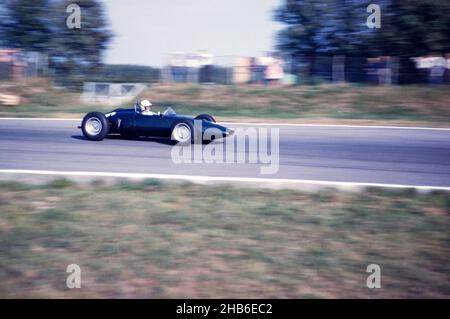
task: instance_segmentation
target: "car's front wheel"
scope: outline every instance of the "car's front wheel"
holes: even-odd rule
[[[109,132],[109,124],[108,120],[104,114],[100,112],[89,112],[83,119],[81,127],[84,135],[87,139],[95,141],[99,141],[103,139]]]
[[[186,121],[179,121],[173,125],[171,132],[171,139],[176,142],[178,143],[185,144],[189,144],[194,143],[195,139],[194,127],[193,126],[190,122]]]

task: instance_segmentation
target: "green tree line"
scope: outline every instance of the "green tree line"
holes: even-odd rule
[[[383,55],[398,56],[419,56],[434,53],[450,53],[450,2],[439,0],[380,0],[376,1],[346,0],[284,0],[282,4],[275,10],[274,19],[286,25],[279,33],[277,37],[277,47],[280,51],[294,56],[305,55],[327,54],[331,55],[342,54],[353,56],[379,56]],[[373,3],[380,5],[381,21],[381,28],[368,28],[366,21],[370,14],[366,10],[368,5]]]
[[[45,54],[49,57],[49,64],[56,77],[63,79],[71,84],[87,74],[94,74],[102,64],[103,55],[113,35],[108,25],[107,17],[102,4],[95,0],[77,0],[76,4],[80,6],[81,20],[81,28],[69,28],[66,23],[70,13],[66,12],[67,7],[73,1],[63,0],[4,0],[0,6],[0,45],[9,48],[18,48],[28,51],[35,51]]]

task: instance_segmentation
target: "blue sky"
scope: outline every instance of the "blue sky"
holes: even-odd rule
[[[138,64],[160,66],[167,62],[168,53],[175,51],[192,52],[199,50],[208,50],[216,56],[216,62],[223,62],[231,59],[223,56],[256,56],[273,49],[275,42],[275,34],[282,26],[272,20],[272,11],[280,4],[281,0],[103,0],[109,18],[110,26],[115,36],[106,55],[106,63]]]

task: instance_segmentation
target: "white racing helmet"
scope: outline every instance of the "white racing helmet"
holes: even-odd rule
[[[143,111],[147,108],[151,107],[152,105],[152,103],[147,99],[143,99],[145,100],[141,100],[139,104],[141,111]]]

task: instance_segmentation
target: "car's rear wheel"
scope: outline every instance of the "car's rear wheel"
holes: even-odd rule
[[[195,139],[195,133],[193,125],[190,122],[186,121],[179,121],[173,125],[171,132],[171,139],[176,142],[178,143],[185,144],[189,144],[194,143]]]
[[[104,114],[99,112],[89,112],[84,118],[81,125],[82,131],[84,135],[87,139],[95,141],[99,141],[103,139],[109,132],[109,124],[108,120]]]
[[[208,114],[201,114],[197,116],[196,115],[195,119],[200,120],[204,120],[215,123],[216,121],[213,116],[212,116]]]

